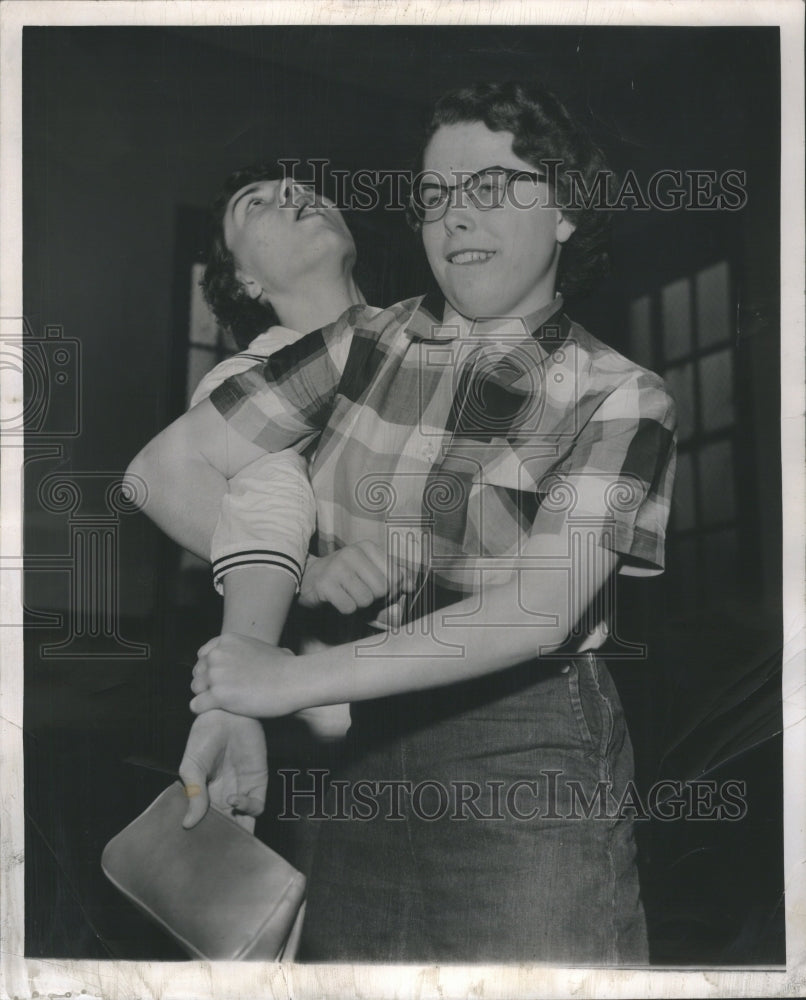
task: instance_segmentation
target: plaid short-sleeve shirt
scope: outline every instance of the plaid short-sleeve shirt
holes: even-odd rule
[[[559,295],[552,304],[527,319],[485,326],[484,333],[421,297],[381,310],[356,305],[332,325],[307,336],[215,390],[210,398],[224,417],[244,436],[270,451],[316,441],[311,477],[317,504],[317,554],[326,555],[349,543],[369,539],[411,568],[438,593],[440,606],[477,591],[482,583],[501,582],[549,557],[553,570],[573,566],[573,547],[589,539],[620,554],[622,572],[647,575],[661,572],[674,469],[675,407],[660,378],[624,358],[566,317]],[[540,556],[533,553],[539,536]]]

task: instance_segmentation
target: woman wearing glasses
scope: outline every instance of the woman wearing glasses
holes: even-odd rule
[[[253,640],[226,634],[201,647],[191,708],[277,717],[310,705],[351,702],[347,763],[329,789],[309,893],[301,956],[312,961],[551,962],[631,965],[648,960],[630,814],[616,808],[632,778],[632,753],[617,692],[596,650],[604,641],[615,573],[660,573],[673,470],[674,409],[660,379],[618,355],[565,316],[560,293],[600,268],[605,217],[593,208],[566,208],[567,172],[579,171],[590,190],[603,160],[552,94],[514,83],[477,85],[447,94],[437,103],[424,147],[423,170],[411,209],[444,301],[413,299],[372,315],[355,306],[334,325],[288,347],[259,368],[225,383],[145,452],[139,471],[170,453],[176,482],[162,482],[150,502],[164,511],[212,469],[225,479],[264,452],[284,448],[305,434],[321,434],[310,476],[317,502],[319,554],[335,559],[345,546],[368,539],[417,576],[403,626],[309,656],[294,657]],[[545,161],[559,161],[555,184],[542,178]]]

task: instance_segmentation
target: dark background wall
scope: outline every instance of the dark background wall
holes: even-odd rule
[[[218,603],[144,518],[110,511],[104,492],[141,446],[182,409],[189,263],[200,249],[198,214],[228,171],[276,155],[326,159],[337,169],[408,167],[428,103],[445,88],[470,80],[539,76],[558,92],[603,145],[615,167],[646,179],[659,168],[745,170],[748,200],[742,212],[621,212],[615,220],[612,279],[568,311],[601,338],[664,373],[670,362],[660,318],[664,289],[724,260],[729,267],[728,373],[718,388],[726,410],[720,439],[730,451],[716,522],[702,514],[714,498],[701,497],[693,528],[684,528],[683,493],[675,499],[665,579],[621,588],[622,634],[648,642],[649,659],[614,667],[630,717],[643,788],[658,779],[739,778],[747,782],[748,814],[741,823],[644,823],[640,829],[644,881],[655,962],[761,963],[783,961],[780,754],[780,457],[778,424],[779,72],[777,29],[433,28],[26,28],[24,32],[24,294],[33,344],[53,326],[73,345],[71,390],[49,392],[45,416],[29,435],[26,516],[28,639],[26,647],[27,952],[78,957],[168,957],[171,949],[132,914],[97,873],[101,845],[159,791],[179,757],[188,722],[186,683],[195,648],[218,629]],[[400,212],[353,216],[369,298],[382,303],[421,291],[429,276]],[[91,619],[94,573],[75,574],[78,545],[89,529],[110,554],[106,571],[116,591],[106,602],[111,629]],[[81,484],[80,507],[53,502],[53,476]],[[656,318],[642,337],[631,318],[631,302],[648,295]],[[704,478],[709,429],[681,446]],[[705,384],[690,404],[701,408]]]

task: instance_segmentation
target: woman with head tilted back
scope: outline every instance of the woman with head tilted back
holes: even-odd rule
[[[602,214],[567,205],[568,171],[579,171],[590,190],[603,160],[556,99],[540,88],[510,83],[477,85],[447,94],[436,104],[411,207],[444,301],[413,299],[376,314],[357,308],[274,356],[258,370],[225,383],[145,452],[139,465],[146,476],[165,448],[176,457],[175,480],[149,501],[164,513],[203,476],[228,478],[266,450],[277,450],[309,434],[320,438],[310,475],[317,501],[319,555],[336,561],[342,549],[365,539],[399,554],[418,578],[403,627],[314,654],[294,657],[253,640],[226,634],[202,647],[194,674],[192,708],[276,717],[312,705],[351,702],[348,764],[332,787],[310,884],[302,956],[312,961],[551,962],[631,965],[648,960],[631,819],[606,805],[620,800],[632,776],[632,752],[616,690],[599,655],[615,573],[660,573],[673,468],[675,412],[661,380],[608,348],[565,315],[561,294],[601,261]]]
[[[275,164],[257,164],[230,174],[211,204],[212,238],[202,285],[206,299],[220,324],[231,333],[242,352],[219,364],[201,380],[192,397],[191,406],[207,398],[215,386],[340,315],[347,307],[364,301],[352,275],[357,256],[354,240],[338,208],[308,186],[294,181]],[[263,456],[232,479],[225,497],[207,503],[201,489],[180,499],[194,513],[176,539],[203,558],[212,560],[215,586],[224,598],[223,630],[277,644],[306,562],[310,537],[315,525],[315,504],[300,448]],[[263,728],[256,720],[216,710],[196,719],[180,769],[189,797],[185,826],[194,826],[206,812],[209,800],[250,829],[265,800],[267,765]],[[332,737],[344,729],[344,711],[315,709],[300,714],[318,736]]]

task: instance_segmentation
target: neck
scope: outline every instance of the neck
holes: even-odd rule
[[[306,334],[334,322],[344,311],[354,305],[365,303],[365,299],[357,286],[351,273],[336,280],[312,282],[308,287],[284,296],[275,296],[272,304],[282,325]]]
[[[475,339],[482,337],[492,340],[511,340],[533,335],[537,329],[563,305],[561,293],[554,293],[550,300],[541,299],[539,304],[526,306],[515,311],[513,315],[478,319],[471,319],[457,310],[450,302],[446,301],[442,321],[444,326],[456,328],[460,337]]]

